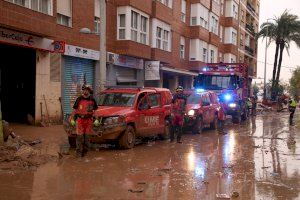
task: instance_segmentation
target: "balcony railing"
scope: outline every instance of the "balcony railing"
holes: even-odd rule
[[[254,26],[251,24],[246,23],[248,24],[246,24],[246,28],[253,36],[255,33]]]
[[[256,15],[256,11],[252,5],[248,2],[247,3],[247,8],[255,15]]]
[[[245,50],[251,55],[253,56],[254,55],[254,51],[251,47],[247,46],[245,46]]]

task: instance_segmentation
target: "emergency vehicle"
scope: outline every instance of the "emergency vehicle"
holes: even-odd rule
[[[94,114],[94,120],[99,121],[98,126],[93,126],[94,133],[91,139],[91,143],[117,143],[122,148],[126,149],[133,148],[137,137],[148,137],[157,135],[160,137],[165,139],[169,137],[170,129],[171,104],[172,98],[171,92],[167,89],[161,88],[121,88],[117,87],[107,89],[100,93],[97,98],[98,104],[98,108]],[[68,133],[70,145],[74,147],[75,139],[75,127],[65,126],[66,132]]]
[[[195,134],[199,134],[201,133],[203,128],[205,127],[209,127],[214,130],[217,129],[218,121],[220,113],[218,112],[222,112],[221,106],[218,100],[218,97],[216,93],[209,91],[205,91],[201,89],[196,89],[192,94],[191,93],[187,99],[186,111],[185,120],[185,129],[190,128],[193,133]]]
[[[246,120],[248,114],[246,102],[249,96],[250,92],[250,88],[251,82],[249,78],[248,70],[248,66],[244,64],[240,63],[214,63],[210,64],[207,64],[207,66],[203,67],[199,74],[194,81],[194,87],[198,89],[210,90],[216,92],[218,96],[226,115],[231,115],[233,123],[238,123],[242,120]]]

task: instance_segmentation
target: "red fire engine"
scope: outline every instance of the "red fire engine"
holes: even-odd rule
[[[250,92],[251,79],[249,79],[248,66],[244,64],[240,63],[211,63],[202,68],[198,75],[194,81],[194,88],[201,90],[211,90],[217,93],[220,101],[227,115],[231,115],[233,123],[238,123],[242,120],[246,120],[248,113],[246,102],[249,96]]]

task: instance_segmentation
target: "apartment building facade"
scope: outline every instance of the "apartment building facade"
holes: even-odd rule
[[[258,22],[259,0],[106,0],[106,49],[107,53],[106,80],[106,86],[127,85],[165,87],[174,90],[179,84],[190,89],[194,78],[206,63],[217,62],[244,62],[249,64],[249,71],[252,77],[256,75],[256,45],[254,34],[258,29]],[[2,93],[6,97],[1,99],[4,117],[11,118],[22,111],[22,119],[29,114],[39,121],[48,116],[52,119],[60,118],[64,114],[71,113],[71,106],[79,92],[82,84],[86,83],[98,87],[100,69],[99,60],[99,36],[94,34],[81,34],[80,30],[86,27],[96,33],[100,32],[100,0],[0,0],[0,52],[5,58],[1,65],[1,76],[9,78],[1,78]],[[17,108],[10,108],[18,102]],[[18,100],[24,99],[23,105]],[[16,91],[12,96],[11,90]]]

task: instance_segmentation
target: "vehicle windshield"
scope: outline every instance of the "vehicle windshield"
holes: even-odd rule
[[[202,95],[198,94],[194,93],[195,94],[191,94],[187,99],[187,104],[199,104],[201,96]]]
[[[236,89],[238,84],[237,85],[238,80],[237,76],[233,75],[229,76],[206,75],[202,75],[198,77],[197,76],[195,83],[195,87],[199,87],[210,90],[215,90],[232,89]]]
[[[103,93],[99,95],[98,100],[98,105],[101,106],[108,106],[125,107],[129,107],[133,106],[136,94],[126,93]]]

